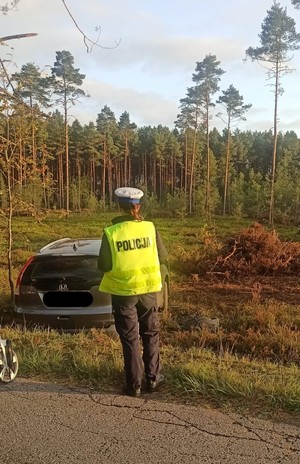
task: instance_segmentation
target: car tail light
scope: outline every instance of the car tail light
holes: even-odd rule
[[[25,272],[28,267],[32,262],[35,258],[34,256],[30,258],[21,269],[21,270],[17,278],[16,285],[16,287],[15,294],[19,294],[20,290],[20,286],[21,284],[22,278]]]

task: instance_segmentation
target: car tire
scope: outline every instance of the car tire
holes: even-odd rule
[[[0,381],[4,383],[8,383],[14,380],[17,375],[19,366],[18,359],[16,354],[13,349],[11,352],[12,360],[13,367],[11,369],[9,368],[4,360],[4,355],[1,349],[0,354]]]

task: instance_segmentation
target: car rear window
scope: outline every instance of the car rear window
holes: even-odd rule
[[[67,275],[71,275],[75,277],[83,277],[86,279],[96,279],[101,277],[101,273],[97,266],[97,257],[93,256],[75,256],[77,257],[69,256],[49,256],[46,258],[36,260],[32,269],[31,275],[31,279],[41,279],[55,277],[66,277]]]
[[[44,256],[42,257],[37,257],[29,264],[24,273],[21,280],[21,285],[35,285],[41,281],[55,284],[62,279],[68,278],[72,278],[72,280],[84,282],[91,284],[93,281],[95,285],[100,282],[103,272],[98,269],[97,264],[98,257],[94,256]]]

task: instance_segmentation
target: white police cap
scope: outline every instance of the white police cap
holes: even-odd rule
[[[115,190],[115,194],[119,203],[132,203],[139,204],[140,202],[141,197],[143,196],[143,192],[139,189],[134,188],[130,187],[122,187]]]

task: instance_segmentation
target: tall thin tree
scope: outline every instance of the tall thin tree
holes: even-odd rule
[[[82,86],[85,75],[80,73],[78,68],[74,68],[74,59],[70,52],[65,50],[56,52],[56,60],[52,69],[52,75],[55,76],[55,81],[54,92],[60,97],[59,100],[63,106],[64,114],[65,140],[65,169],[66,191],[66,197],[65,206],[68,216],[69,214],[69,153],[68,120],[68,112],[70,105],[74,105],[80,96],[84,96],[85,92],[77,86]]]
[[[223,214],[226,214],[227,201],[227,197],[229,185],[229,175],[230,157],[231,135],[232,124],[239,122],[237,121],[245,120],[244,114],[251,108],[252,104],[244,104],[244,100],[237,89],[232,85],[225,91],[223,91],[217,102],[221,104],[225,107],[227,118],[226,124],[227,132],[226,154],[225,167],[224,185],[223,206]],[[221,113],[220,116],[223,120]]]
[[[131,122],[129,113],[126,111],[121,114],[119,120],[118,125],[120,133],[121,143],[121,150],[124,151],[123,177],[123,184],[126,185],[130,184],[131,180],[131,149],[130,151],[132,141],[136,138],[136,133],[137,125]]]
[[[112,173],[113,167],[113,160],[114,156],[117,152],[117,147],[115,143],[118,128],[116,118],[114,113],[108,105],[105,105],[97,117],[96,123],[96,127],[99,134],[100,142],[99,152],[101,153],[102,163],[102,200],[103,208],[105,208],[106,198],[107,192],[108,194],[109,206],[112,207],[113,195]]]
[[[296,33],[295,20],[287,15],[287,9],[280,6],[275,0],[272,6],[267,12],[267,15],[263,21],[260,34],[258,35],[260,40],[260,46],[256,47],[249,47],[246,51],[246,56],[257,62],[262,63],[267,72],[268,80],[273,79],[275,84],[272,84],[274,95],[273,132],[273,148],[271,178],[270,200],[269,211],[269,221],[274,227],[274,190],[276,170],[277,147],[278,129],[278,103],[279,97],[284,92],[281,83],[281,77],[286,74],[293,71],[288,65],[292,58],[289,54],[289,52],[299,49],[300,45],[300,34]]]
[[[206,193],[205,208],[207,216],[210,217],[211,212],[210,189],[210,152],[209,133],[210,131],[209,124],[211,117],[211,110],[216,104],[212,101],[212,97],[219,89],[219,82],[225,71],[219,67],[220,61],[217,60],[215,55],[208,54],[202,62],[197,62],[196,65],[195,72],[192,77],[193,80],[199,88],[198,94],[202,95],[202,102],[204,114],[204,122],[206,130],[206,143],[207,155],[206,178]]]

